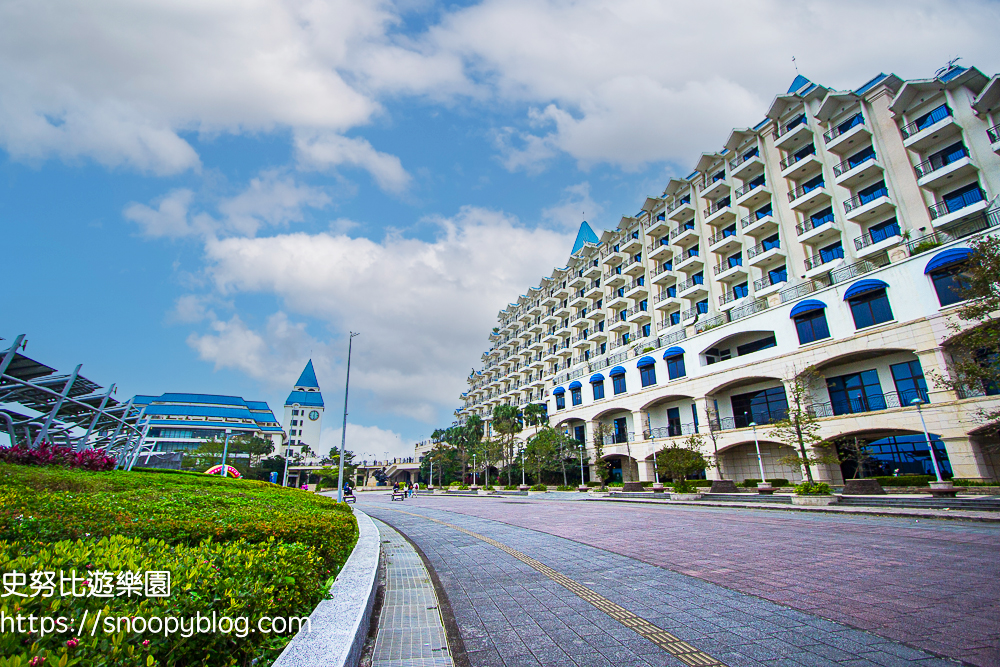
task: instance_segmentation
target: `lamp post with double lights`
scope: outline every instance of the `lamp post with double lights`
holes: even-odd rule
[[[943,479],[940,472],[940,469],[924,418],[922,414],[922,405],[925,401],[919,396],[910,401],[910,405],[916,405],[926,442],[928,446],[930,456],[936,479],[935,485],[939,488],[945,488],[953,485],[952,481]]]
[[[769,495],[773,493],[773,488],[769,482],[767,481],[762,462],[762,457],[756,429],[757,423],[752,421],[749,425],[752,427],[756,452],[761,479],[761,482],[757,484],[759,494]]]
[[[522,483],[519,488],[519,491],[525,491],[529,489],[526,483],[525,470],[525,459],[526,447],[522,446],[521,450],[522,468]]]

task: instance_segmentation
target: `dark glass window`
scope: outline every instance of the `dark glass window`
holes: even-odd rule
[[[769,203],[764,206],[758,209],[754,213],[755,220],[759,220],[772,214],[773,210],[772,205]]]
[[[802,189],[803,193],[807,193],[814,189],[824,186],[824,178],[822,174],[817,176],[802,184]]]
[[[869,146],[854,154],[847,159],[849,170],[875,157],[875,152],[873,146]]]
[[[677,290],[676,285],[675,285],[668,287],[666,290],[666,294],[668,297],[672,297],[672,298],[677,296]]]
[[[642,387],[648,387],[656,384],[655,365],[650,365],[640,368],[640,378]]]
[[[824,310],[821,309],[800,315],[794,318],[800,344],[805,344],[830,337],[830,334]]]
[[[676,325],[680,323],[680,319],[681,315],[679,311],[675,312],[669,313],[669,319],[670,325]]]
[[[831,405],[834,415],[838,415],[873,411],[886,409],[887,405],[881,387],[877,371],[871,369],[858,373],[853,373],[827,379],[827,386],[831,401]]]
[[[829,262],[839,258],[844,258],[844,251],[841,242],[839,241],[818,250],[823,263]]]
[[[696,309],[699,314],[706,314],[708,311],[708,299],[696,302]]]
[[[748,296],[748,283],[744,282],[744,283],[737,285],[733,287],[733,294],[734,298],[742,298]]]
[[[770,348],[776,346],[776,337],[773,335],[738,346],[737,347],[737,356],[749,354],[764,349]]]
[[[858,113],[846,121],[837,126],[837,134],[842,134],[853,127],[864,122],[862,114]]]
[[[734,236],[736,236],[737,231],[736,230],[736,225],[734,224],[722,230],[722,234],[723,238]]]
[[[677,355],[679,356],[670,357],[666,359],[669,380],[681,378],[686,376],[686,372],[683,355]]]
[[[848,300],[857,330],[893,320],[893,316],[885,288],[864,293]]]
[[[784,387],[780,386],[733,396],[731,400],[736,428],[748,427],[751,421],[759,425],[771,423],[787,417],[788,405]]]
[[[742,266],[743,262],[743,258],[742,253],[737,253],[727,258],[727,264],[728,268],[732,268],[736,266]]]
[[[814,228],[834,220],[834,216],[832,207],[827,207],[809,217]]]
[[[787,268],[784,266],[768,271],[768,276],[772,285],[787,281]]]
[[[901,405],[909,405],[913,399],[919,398],[925,402],[929,402],[926,383],[919,360],[914,360],[889,366],[892,375],[898,397]]]
[[[574,439],[581,443],[585,442],[585,425],[579,425],[574,427]]]
[[[969,284],[967,263],[958,263],[932,271],[930,275],[941,307],[948,306],[963,300],[961,293]]]
[[[555,396],[556,400],[556,410],[560,410],[565,408],[565,394],[559,394]]]
[[[923,434],[903,436],[892,436],[868,443],[866,448],[870,458],[865,461],[859,477],[904,475],[914,474],[921,475],[934,475],[933,467],[926,439]],[[932,446],[943,476],[949,477],[953,474],[948,455],[943,443],[937,434],[930,434]],[[842,456],[841,470],[845,479],[855,478],[857,464],[847,456]]]
[[[953,191],[943,196],[944,202],[948,211],[951,212],[958,210],[984,200],[984,194],[978,183],[973,183]]]
[[[612,377],[613,385],[615,395],[621,394],[626,392],[626,387],[625,374],[617,375]]]
[[[682,428],[679,408],[673,407],[675,408],[668,408],[667,411],[668,435],[672,436],[677,436],[682,435]]]
[[[936,152],[929,157],[929,162],[932,170],[937,170],[962,158],[968,156],[968,151],[962,142],[957,142],[944,149]]]
[[[594,400],[598,401],[604,397],[604,379],[599,382],[593,382],[590,386],[594,388]]]
[[[646,337],[650,336],[651,330],[651,325],[649,324],[648,324],[641,326],[642,336]]]
[[[888,194],[884,180],[883,180],[858,191],[858,199],[861,205],[866,204]]]
[[[571,389],[571,397],[572,405],[576,406],[582,404],[582,391],[579,387],[575,389]]]
[[[763,240],[761,244],[764,252],[773,248],[780,248],[780,240],[779,235],[780,234],[776,233]]]
[[[943,104],[927,113],[917,118],[914,123],[918,131],[925,129],[951,115],[951,109],[945,104]]]
[[[897,219],[894,217],[890,219],[872,226],[868,231],[870,237],[873,243],[877,243],[891,237],[900,235],[901,233]]]
[[[798,151],[794,155],[794,159],[791,163],[797,162],[803,159],[808,156],[816,154],[815,144],[811,143]]]

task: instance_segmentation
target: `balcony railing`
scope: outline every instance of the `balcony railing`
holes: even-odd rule
[[[713,203],[703,211],[704,217],[708,218],[715,213],[731,205],[731,197],[726,196]]]
[[[650,439],[674,437],[690,435],[698,433],[698,426],[693,423],[675,423],[667,426],[659,427],[653,427],[643,432],[643,439]]]
[[[747,294],[742,294],[738,295],[731,290],[723,294],[718,297],[720,307],[721,306],[745,297]]]
[[[759,149],[754,149],[748,152],[733,159],[729,162],[730,168],[734,169],[745,162],[749,161],[749,160],[759,156]]]
[[[780,239],[773,241],[763,241],[755,246],[747,250],[747,255],[748,259],[764,253],[772,249],[779,248],[780,250]]]
[[[907,241],[907,247],[911,255],[927,250],[939,245],[970,236],[994,227],[1000,227],[1000,209],[995,209],[956,225],[950,226],[945,230],[936,230],[930,234]]]
[[[877,230],[868,230],[870,232],[854,239],[855,246],[859,251],[869,246],[880,242],[892,237],[901,235],[901,231],[897,221],[897,223],[883,227]]]
[[[682,313],[681,318],[682,321],[686,320],[693,319],[697,316],[703,314],[707,314],[707,305],[701,306],[696,305],[695,307],[687,310]]]
[[[728,323],[728,318],[727,313],[721,313],[721,314],[705,319],[700,320],[695,324],[695,333],[701,333],[708,330],[722,325]]]
[[[840,176],[849,171],[869,161],[876,161],[876,154],[872,152],[860,158],[849,158],[834,166],[833,168],[835,176]]]
[[[779,273],[779,274],[772,276],[772,274],[766,274],[760,279],[754,281],[754,290],[759,291],[781,283],[787,282],[787,273]]]
[[[888,191],[885,185],[871,192],[857,195],[844,202],[844,206],[845,212],[849,212],[855,209],[865,205],[879,198],[888,196]]]
[[[823,134],[824,143],[830,143],[832,140],[845,133],[849,130],[858,125],[863,125],[865,122],[863,115],[859,113],[854,116],[854,117]]]
[[[663,290],[657,294],[656,299],[656,304],[668,299],[676,298],[676,290],[673,291]]]
[[[804,113],[792,120],[783,127],[779,126],[773,133],[774,139],[777,139],[799,126],[806,123],[806,117]]]
[[[638,306],[631,308],[626,311],[626,318],[627,318],[640,313],[644,313],[648,312],[647,307],[645,306]]]
[[[682,329],[672,333],[659,336],[657,340],[657,347],[664,347],[686,339],[687,335],[685,330]]]
[[[751,423],[755,423],[758,427],[770,424],[786,419],[788,415],[787,409],[782,410],[766,411],[760,411],[732,417],[724,417],[710,421],[710,429],[717,431],[722,431],[743,428],[749,428]]]
[[[736,190],[735,195],[737,199],[759,187],[763,187],[765,184],[765,179],[758,179],[745,184]]]
[[[800,236],[813,229],[834,220],[834,216],[832,212],[828,214],[818,218],[809,217],[796,225],[797,234]]]
[[[741,219],[740,224],[740,228],[743,229],[754,224],[760,220],[769,217],[773,215],[773,211],[769,211],[762,215],[752,214],[745,217]]]
[[[929,208],[930,215],[932,220],[957,211],[977,203],[985,199],[984,195],[981,189],[977,189],[954,197],[949,198],[944,201]]]
[[[678,227],[670,231],[669,237],[672,242],[677,236],[682,234],[687,231],[694,231],[694,224],[686,224],[686,225]]]
[[[750,303],[731,309],[728,313],[729,321],[733,322],[765,310],[769,307],[766,299],[759,299]]]
[[[812,145],[809,147],[813,150],[803,149],[798,151],[788,156],[779,162],[780,169],[783,171],[789,167],[806,158],[816,154],[815,147],[816,146]]]
[[[947,154],[934,157],[919,164],[914,167],[918,177],[921,178],[961,159],[969,156],[968,149],[962,145],[959,149]]]
[[[818,253],[813,255],[805,260],[805,266],[807,271],[810,270],[837,259],[843,259],[845,255],[842,247],[841,247],[826,253]]]
[[[820,403],[813,403],[808,411],[815,417],[828,417],[879,411],[909,406],[912,400],[919,398],[925,403],[930,402],[926,391],[916,390],[909,390],[902,393],[893,392],[846,398],[835,401]]]
[[[987,133],[990,139],[991,143],[996,143],[1000,142],[1000,124],[999,124],[987,129]]]
[[[900,129],[904,140],[911,136],[952,115],[952,110],[946,105],[941,105],[924,118],[904,126]]]
[[[831,282],[827,276],[817,276],[812,279],[781,291],[779,294],[782,303],[792,301],[826,287],[830,286]]]
[[[788,196],[789,203],[801,197],[810,192],[825,187],[825,181],[821,181],[813,185],[804,185],[796,187],[789,191]]]
[[[713,268],[713,275],[718,275],[723,272],[731,269],[737,266],[743,266],[741,257],[738,261],[728,262],[721,263]]]
[[[668,205],[666,210],[667,214],[668,214],[686,204],[691,204],[689,196],[688,198],[682,198],[681,200],[677,200]]]
[[[727,238],[732,237],[736,237],[736,232],[735,228],[731,229],[725,229],[717,234],[713,235],[710,239],[710,244],[713,245]]]
[[[677,286],[677,291],[681,292],[696,285],[704,285],[704,276],[696,275],[691,278],[681,283]]]
[[[889,260],[888,253],[882,252],[849,265],[839,267],[830,272],[830,279],[833,284],[838,284],[881,268],[889,264]]]
[[[635,436],[634,432],[623,433],[625,432],[603,436],[603,445],[625,444],[627,442],[635,442]]]

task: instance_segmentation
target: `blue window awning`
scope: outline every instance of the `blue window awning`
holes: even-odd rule
[[[825,303],[821,301],[813,299],[808,299],[797,304],[790,312],[790,319],[800,315],[818,310],[823,310],[827,307]]]
[[[667,349],[663,354],[663,358],[666,359],[678,356],[682,356],[684,354],[684,350],[679,347],[675,346]]]
[[[558,387],[553,390],[553,395],[561,395],[565,394],[565,389],[561,387]]]
[[[655,365],[655,359],[650,356],[644,356],[638,360],[637,365],[638,368],[643,368],[648,366]]]
[[[573,381],[569,386],[569,390],[579,389],[583,386],[582,385],[579,381]]]
[[[876,279],[864,279],[854,283],[849,287],[844,296],[844,301],[868,292],[887,288],[890,286],[883,281]]]
[[[592,375],[589,381],[591,383],[599,383],[604,381],[605,379],[603,375],[599,373],[595,373],[597,374]]]
[[[623,375],[627,372],[623,366],[617,366],[612,368],[609,372],[609,376]]]
[[[937,269],[953,264],[965,261],[974,253],[970,248],[953,248],[938,253],[927,263],[924,273],[928,274]]]

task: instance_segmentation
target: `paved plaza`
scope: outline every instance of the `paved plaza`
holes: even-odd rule
[[[422,551],[446,591],[465,649],[455,663],[477,666],[580,665],[890,665],[1000,664],[1000,527],[996,524],[902,518],[770,511],[508,498],[460,498],[424,496],[393,504],[386,495],[362,494],[358,507],[402,532]]]

